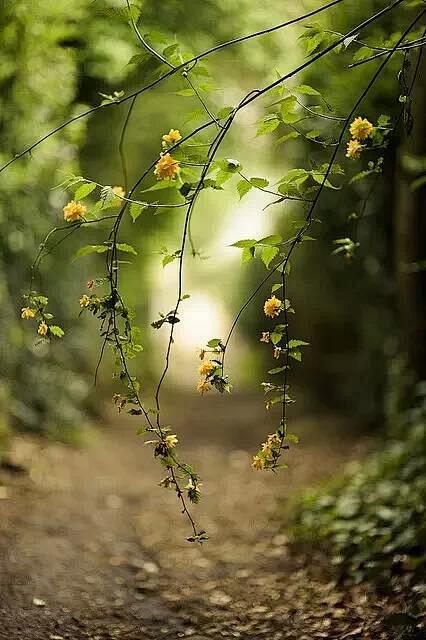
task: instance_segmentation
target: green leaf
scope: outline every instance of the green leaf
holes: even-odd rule
[[[301,134],[297,131],[292,131],[284,135],[277,140],[277,144],[282,144],[288,141],[289,140],[298,138]]]
[[[270,339],[271,341],[275,346],[281,341],[282,337],[282,333],[274,331],[270,335]]]
[[[257,242],[257,240],[255,239],[244,239],[236,242],[229,246],[231,246],[239,248],[242,248],[253,247]]]
[[[308,346],[309,344],[309,343],[302,340],[295,339],[291,339],[288,344],[289,349],[292,349],[301,346]]]
[[[282,236],[277,234],[273,234],[275,235],[270,235],[263,238],[258,241],[257,244],[266,245],[271,245],[271,246],[279,244],[282,242]]]
[[[261,136],[273,132],[279,125],[281,121],[278,114],[270,114],[263,119],[259,124],[257,129],[256,136]]]
[[[108,247],[105,245],[88,245],[80,248],[75,254],[74,259],[88,255],[94,253],[103,253],[108,251]]]
[[[137,253],[135,249],[130,245],[126,243],[117,243],[116,248],[117,246],[117,249],[123,252],[130,253],[136,255],[137,255]]]
[[[168,264],[174,261],[178,256],[174,254],[170,254],[163,257],[162,264],[164,268],[167,264]]]
[[[85,183],[78,188],[75,192],[74,196],[75,200],[81,200],[88,196],[93,190],[95,190],[97,185],[91,182],[89,183]]]
[[[280,373],[284,371],[285,369],[286,368],[282,366],[280,367],[274,368],[268,371],[268,373],[272,375]]]
[[[155,183],[150,187],[140,192],[144,193],[150,191],[154,191],[171,188],[176,188],[176,182],[171,180],[162,180],[164,181],[159,181]]]
[[[303,95],[319,96],[322,94],[312,87],[308,85],[302,84],[304,85],[299,85],[293,88],[292,90],[296,93],[305,94]]]
[[[208,347],[210,348],[214,348],[218,347],[221,343],[221,339],[217,338],[213,339],[211,339],[207,344]]]
[[[129,213],[134,223],[141,214],[147,207],[146,205],[139,203],[134,202],[130,204]]]
[[[59,326],[55,325],[49,325],[49,329],[50,333],[59,338],[63,337],[64,333],[63,329]]]
[[[250,177],[250,182],[253,187],[260,188],[264,188],[268,186],[270,181],[264,178],[252,177],[251,179]]]
[[[261,258],[266,267],[268,268],[273,259],[279,254],[279,247],[270,246],[262,249],[261,256]]]
[[[243,180],[239,181],[237,185],[237,190],[240,197],[240,200],[250,191],[253,185],[248,181],[243,179]]]
[[[255,254],[255,250],[254,246],[249,246],[251,247],[246,247],[243,249],[242,256],[241,258],[243,263],[249,262],[249,261],[253,259]]]

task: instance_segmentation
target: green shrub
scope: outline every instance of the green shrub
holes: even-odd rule
[[[342,568],[342,574],[357,582],[367,579],[388,581],[394,576],[405,574],[408,579],[420,575],[425,565],[426,517],[426,404],[424,395],[420,406],[401,417],[399,433],[383,450],[375,453],[366,460],[349,469],[343,477],[319,490],[312,491],[305,495],[293,516],[293,536],[298,541],[318,541],[332,553],[332,562]]]

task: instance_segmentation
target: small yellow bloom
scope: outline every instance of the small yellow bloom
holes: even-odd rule
[[[253,457],[252,462],[252,468],[256,470],[261,470],[265,468],[265,458],[261,456],[257,455]]]
[[[24,319],[31,319],[35,317],[35,313],[34,310],[28,307],[26,307],[21,309],[21,318]]]
[[[365,118],[357,117],[351,124],[349,129],[351,134],[354,139],[361,140],[365,140],[370,137],[374,129],[373,125]]]
[[[177,444],[178,443],[178,439],[176,435],[174,434],[168,434],[170,435],[166,435],[164,439],[166,446],[170,449],[174,448]]]
[[[272,452],[272,444],[268,441],[261,445],[261,449],[263,454],[268,457],[271,456]]]
[[[65,222],[74,222],[82,219],[86,211],[86,207],[80,203],[74,201],[70,201],[63,209],[64,217]]]
[[[352,159],[357,159],[360,157],[363,147],[361,143],[356,139],[353,139],[348,142],[347,146],[346,157]]]
[[[83,309],[89,306],[90,302],[90,297],[85,294],[80,298],[79,303],[81,308]]]
[[[206,360],[200,365],[199,370],[200,375],[204,376],[208,376],[209,375],[215,370],[216,366],[211,360]]]
[[[264,311],[265,315],[272,318],[278,316],[282,309],[282,301],[275,296],[273,296],[264,302]]]
[[[114,186],[112,189],[112,190],[116,196],[120,197],[124,197],[125,195],[125,191],[123,187],[121,186]]]
[[[158,180],[171,180],[175,178],[179,171],[179,161],[176,160],[168,153],[160,155],[160,158],[155,167],[154,173],[157,177]]]
[[[197,385],[197,391],[203,395],[207,392],[211,390],[211,388],[212,388],[210,383],[203,379],[200,379]]]
[[[270,333],[268,332],[262,332],[260,339],[260,342],[269,343],[270,339]]]
[[[37,331],[40,336],[44,336],[47,334],[48,330],[48,326],[44,321],[40,323]]]
[[[273,447],[275,447],[281,445],[281,440],[280,436],[276,433],[275,433],[268,436],[268,443]]]
[[[174,129],[170,129],[169,133],[162,136],[162,147],[166,147],[175,143],[182,139],[182,135],[180,134],[179,130]]]

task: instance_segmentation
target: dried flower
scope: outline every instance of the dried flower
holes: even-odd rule
[[[48,326],[43,320],[39,325],[39,326],[37,331],[40,336],[44,336],[47,334],[48,330]]]
[[[89,306],[90,302],[90,298],[85,293],[79,300],[80,307],[83,309]]]
[[[164,148],[177,142],[181,139],[182,139],[182,135],[180,134],[179,130],[175,129],[170,129],[169,133],[162,136],[162,145]]]
[[[21,309],[21,318],[24,319],[31,319],[35,317],[35,313],[34,310],[28,307],[26,307]]]
[[[158,180],[170,180],[174,179],[179,171],[179,161],[176,160],[168,153],[164,154],[161,154],[160,158],[155,167],[154,173],[157,177]]]
[[[278,359],[280,356],[283,350],[281,347],[275,347],[273,353],[273,357],[276,359]]]
[[[168,449],[171,449],[175,447],[178,443],[178,439],[176,435],[174,434],[168,434],[170,435],[166,435],[164,439],[166,445]]]
[[[74,201],[70,201],[67,205],[66,204],[63,209],[64,217],[65,222],[74,222],[82,219],[86,211],[86,207],[80,203]]]
[[[365,118],[357,117],[351,124],[349,129],[351,134],[354,139],[361,140],[365,140],[370,137],[374,129],[373,125]]]
[[[278,316],[282,309],[282,301],[275,296],[273,296],[264,302],[264,311],[265,315],[272,318]]]
[[[260,339],[260,342],[269,343],[270,341],[270,332],[262,332]]]
[[[200,379],[197,385],[197,391],[203,395],[207,392],[211,390],[211,384],[204,379]]]
[[[347,146],[346,157],[349,158],[353,159],[357,159],[360,157],[363,147],[361,143],[356,139],[353,139],[348,142]]]
[[[95,280],[92,279],[87,282],[87,288],[90,289],[94,288],[95,284]]]
[[[204,376],[208,376],[209,375],[215,370],[216,366],[211,360],[206,360],[200,365],[199,370],[200,375]]]

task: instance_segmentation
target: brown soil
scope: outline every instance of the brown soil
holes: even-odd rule
[[[122,639],[129,640],[191,638],[195,640],[230,638],[253,639],[388,638],[380,629],[384,612],[401,610],[401,602],[377,596],[367,587],[345,588],[337,586],[326,558],[318,569],[304,555],[290,552],[285,534],[276,516],[277,506],[300,490],[337,471],[349,459],[359,456],[368,445],[345,434],[343,439],[331,420],[298,419],[292,429],[302,436],[302,443],[288,453],[289,468],[276,475],[251,471],[248,458],[269,429],[260,400],[240,399],[236,412],[235,400],[221,399],[192,399],[169,418],[179,433],[185,460],[192,462],[203,478],[204,501],[194,509],[197,519],[212,539],[201,547],[185,541],[189,531],[185,519],[179,514],[174,493],[157,487],[162,472],[135,432],[137,423],[118,418],[85,449],[78,450],[60,445],[17,439],[15,458],[24,458],[28,473],[23,475],[3,471],[0,480],[0,640]]]

